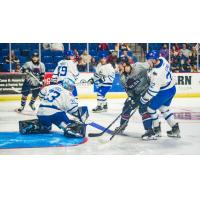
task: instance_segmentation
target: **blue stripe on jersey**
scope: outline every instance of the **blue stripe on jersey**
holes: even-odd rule
[[[150,93],[149,92],[148,90],[147,92],[148,94],[153,97],[153,96],[155,96]]]
[[[161,90],[166,88],[171,84],[171,80],[167,85],[160,88]]]
[[[160,63],[159,64],[154,67],[156,68],[160,68],[163,64],[163,60],[161,59],[159,59]]]
[[[51,105],[45,105],[41,104],[39,107],[54,108],[52,109],[60,110],[57,106]]]

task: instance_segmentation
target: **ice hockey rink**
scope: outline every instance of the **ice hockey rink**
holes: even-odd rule
[[[88,141],[83,144],[77,146],[65,147],[32,148],[0,149],[0,154],[74,154],[80,155],[91,154],[117,155],[121,154],[124,155],[131,154],[158,155],[163,154],[172,155],[200,154],[200,98],[175,98],[172,103],[172,107],[175,113],[175,116],[180,125],[182,139],[180,139],[167,137],[166,132],[169,128],[165,121],[161,117],[162,127],[162,137],[157,140],[151,141],[142,141],[140,137],[144,132],[139,114],[136,112],[129,122],[129,125],[125,132],[125,136],[118,135],[111,141],[108,139],[112,136],[106,133],[103,136],[94,138],[88,138]],[[18,120],[32,119],[36,118],[35,113],[32,112],[27,105],[23,114],[18,114],[13,110],[19,106],[20,101],[12,101],[8,102],[2,101],[0,104],[0,132],[14,132],[18,131]],[[90,116],[88,120],[88,123],[94,122],[104,127],[105,127],[111,123],[121,111],[123,105],[124,99],[109,99],[109,107],[108,112],[102,113],[94,113],[90,112]],[[96,99],[79,99],[79,105],[87,105],[90,111],[96,104]],[[92,132],[97,133],[101,131],[96,128],[89,125],[87,127],[87,134]],[[119,120],[111,129],[112,130],[119,124]],[[53,130],[58,131],[57,127],[53,126]]]

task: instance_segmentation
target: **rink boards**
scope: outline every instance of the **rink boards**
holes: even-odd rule
[[[174,73],[175,78],[177,83],[177,92],[176,97],[181,98],[188,97],[186,98],[195,97],[200,97],[200,73]],[[90,84],[87,82],[93,75],[93,73],[80,73],[79,79],[77,81],[77,87],[79,98],[80,99],[92,99],[96,98],[96,92],[94,86]],[[13,86],[13,81],[10,77],[9,79],[9,74],[6,75],[8,76],[7,80],[3,80],[0,75],[0,89],[5,92],[3,93],[2,91],[0,96],[0,101],[7,101],[20,100],[21,96],[20,94],[11,94],[10,90],[12,90],[11,86]],[[113,85],[111,89],[107,95],[107,98],[126,98],[127,96],[122,87],[120,83],[120,78],[119,74],[116,74],[116,76]],[[46,73],[45,80],[45,85],[49,85],[52,74],[53,73]],[[7,93],[5,93],[6,88],[9,88],[8,89]],[[21,86],[17,89],[21,90]],[[16,76],[20,76],[19,74]]]

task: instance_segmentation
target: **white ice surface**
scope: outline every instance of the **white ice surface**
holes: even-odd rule
[[[171,138],[167,137],[166,132],[169,128],[165,121],[161,118],[162,124],[162,137],[155,141],[142,141],[140,137],[144,133],[140,117],[138,112],[132,117],[126,130],[127,136],[117,136],[111,141],[109,141],[110,135],[106,134],[104,136],[96,138],[89,138],[87,143],[72,147],[61,147],[41,148],[7,149],[0,149],[0,154],[109,154],[107,155],[116,154],[166,154],[170,155],[175,154],[200,154],[200,98],[194,98],[190,99],[188,98],[175,98],[172,104],[173,112],[184,112],[191,113],[191,115],[199,117],[199,119],[189,120],[178,119],[180,126],[182,139]],[[16,101],[17,102],[0,102],[0,131],[18,131],[18,120],[32,119],[36,118],[27,105],[24,112],[26,114],[19,114],[13,111],[19,106],[20,102]],[[124,99],[110,99],[108,103],[109,108],[107,113],[94,113],[90,112],[90,117],[89,121],[93,121],[103,126],[107,126],[121,111],[123,105]],[[80,100],[79,104],[88,106],[90,111],[96,104],[96,100],[90,100]],[[100,131],[90,126],[87,127],[87,133],[92,132],[98,132]],[[120,123],[118,122],[112,127],[114,128]],[[54,125],[53,129],[58,130]]]

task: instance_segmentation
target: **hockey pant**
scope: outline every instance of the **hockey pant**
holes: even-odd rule
[[[25,107],[23,106],[25,106],[28,95],[32,92],[32,97],[30,103],[30,104],[34,104],[39,94],[40,90],[39,86],[33,86],[26,80],[25,80],[22,87],[22,91],[21,106]]]
[[[97,105],[99,106],[103,106],[107,104],[107,100],[105,96],[106,96],[107,92],[111,89],[112,86],[102,86],[98,88],[97,91]]]

